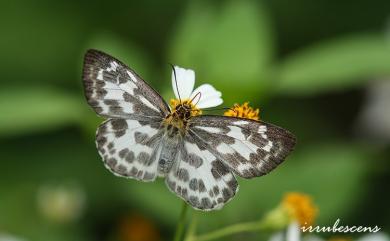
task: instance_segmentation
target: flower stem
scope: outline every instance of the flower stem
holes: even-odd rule
[[[255,221],[256,222],[252,222],[240,223],[228,226],[220,229],[201,235],[192,238],[193,241],[204,241],[211,240],[219,238],[230,235],[244,232],[257,231],[263,230],[266,226],[263,222]]]
[[[174,241],[181,241],[181,238],[183,235],[185,224],[185,218],[187,209],[187,205],[183,200],[183,204],[179,218],[176,228],[174,239]]]
[[[192,210],[191,220],[186,233],[184,239],[184,241],[194,241],[195,239],[195,235],[197,224],[197,213],[193,211]]]

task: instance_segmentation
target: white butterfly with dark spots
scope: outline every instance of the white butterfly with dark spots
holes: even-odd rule
[[[203,85],[194,90],[195,72],[175,66],[173,70],[173,79],[175,94],[179,99],[171,108],[159,94],[131,69],[118,60],[102,52],[95,50],[87,50],[84,61],[83,77],[86,99],[97,114],[108,119],[99,126],[96,135],[96,145],[106,167],[115,175],[147,182],[153,181],[158,177],[164,177],[169,189],[196,209],[205,210],[219,209],[226,203],[233,198],[238,190],[238,184],[235,175],[245,178],[252,178],[267,174],[282,162],[294,147],[296,140],[292,134],[281,128],[264,122],[234,117],[205,115],[200,115],[200,108],[208,108],[222,103],[221,94],[210,85]]]

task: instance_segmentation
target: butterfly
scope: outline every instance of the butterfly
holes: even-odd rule
[[[172,109],[155,90],[130,68],[115,58],[100,51],[91,49],[85,54],[83,70],[83,80],[85,95],[88,103],[98,115],[107,118],[98,128],[96,134],[96,146],[105,166],[115,175],[147,182],[155,181],[157,177],[164,177],[168,189],[177,195],[194,208],[207,211],[219,209],[234,197],[239,187],[235,175],[247,179],[265,175],[282,163],[293,148],[297,139],[287,130],[265,122],[235,117],[208,115],[200,115],[197,108],[189,101],[179,100]],[[195,94],[199,104],[203,97]],[[220,103],[217,92],[215,101]]]

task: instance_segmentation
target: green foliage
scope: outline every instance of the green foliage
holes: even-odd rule
[[[326,41],[299,51],[286,58],[276,69],[279,80],[278,92],[281,94],[296,95],[310,95],[337,90],[346,90],[350,88],[363,85],[374,78],[390,75],[390,40],[383,35],[375,34],[363,34],[339,38],[331,41]]]
[[[357,224],[374,223],[379,216],[385,216],[387,193],[366,197],[369,190],[386,189],[367,181],[378,179],[380,184],[387,183],[388,170],[384,166],[379,178],[371,167],[379,159],[388,160],[386,150],[369,147],[351,134],[357,111],[364,108],[362,95],[340,95],[356,90],[363,92],[373,79],[390,77],[390,40],[379,29],[380,17],[376,14],[363,19],[348,19],[348,13],[331,17],[342,26],[358,26],[373,33],[367,33],[351,28],[339,32],[330,30],[327,19],[311,22],[310,14],[304,14],[311,9],[306,2],[287,3],[243,0],[239,1],[170,1],[160,5],[125,1],[108,5],[64,2],[53,5],[48,2],[31,3],[20,0],[6,3],[0,9],[0,26],[2,30],[0,41],[1,60],[0,121],[1,166],[0,171],[0,230],[31,240],[117,240],[117,225],[121,217],[136,212],[155,220],[165,240],[169,240],[180,211],[181,200],[167,190],[163,179],[152,183],[143,183],[116,177],[106,170],[97,153],[94,142],[96,128],[102,121],[87,104],[83,94],[81,76],[83,55],[87,49],[94,48],[107,52],[132,68],[165,96],[172,96],[169,62],[196,71],[196,87],[205,82],[210,83],[222,92],[225,108],[236,102],[250,101],[261,109],[261,117],[291,129],[298,138],[297,150],[277,169],[265,177],[249,180],[239,179],[240,190],[234,200],[218,212],[199,213],[200,232],[218,228],[223,225],[258,219],[279,203],[284,193],[291,191],[305,192],[312,195],[320,210],[319,224],[329,225],[337,218],[348,218]],[[48,183],[62,184],[70,181],[77,183],[86,194],[87,206],[81,220],[64,225],[51,223],[40,214],[36,204],[37,189]],[[333,116],[331,105],[322,116],[323,106],[335,99],[343,102]],[[371,217],[360,218],[366,206],[377,212]],[[295,28],[308,29],[307,35],[294,37]],[[323,0],[322,4],[334,9],[339,5]],[[316,36],[313,29],[321,29],[321,35]],[[304,20],[294,19],[298,12]],[[386,226],[385,221],[373,225]],[[378,0],[381,9],[385,0]],[[275,38],[279,34],[290,38]],[[343,108],[348,110],[339,115]],[[322,36],[335,36],[330,39]]]
[[[1,4],[0,13],[0,27],[2,31],[0,42],[1,61],[0,70],[2,76],[0,82],[10,85],[31,83],[37,85],[44,83],[52,85],[59,83],[78,83],[72,79],[76,76],[73,75],[77,62],[73,59],[80,49],[80,45],[85,27],[84,17],[71,10],[65,2],[59,2],[54,6],[43,1],[33,3],[28,1],[18,0],[11,3]],[[67,16],[69,12],[72,12],[72,17]]]
[[[187,10],[177,28],[170,46],[169,59],[180,66],[195,68],[198,81],[212,82],[222,91],[227,98],[229,104],[234,101],[242,101],[261,96],[267,89],[269,83],[268,72],[269,66],[274,54],[272,32],[270,28],[267,14],[260,4],[253,1],[229,1],[226,5],[217,7],[205,2],[194,2]]]
[[[2,89],[0,92],[0,108],[2,112],[2,116],[0,119],[0,136],[8,136],[26,134],[39,131],[44,131],[65,126],[66,125],[80,123],[83,115],[83,105],[84,100],[79,96],[77,97],[64,91],[44,87],[38,88],[14,88]]]

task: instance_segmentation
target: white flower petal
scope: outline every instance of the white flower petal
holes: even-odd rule
[[[301,231],[297,222],[293,222],[288,226],[286,236],[286,241],[300,241]]]
[[[194,87],[195,81],[195,73],[194,71],[190,69],[185,69],[174,65],[175,73],[172,69],[172,86],[176,97],[178,100],[180,96],[181,99],[186,99],[190,97],[191,94]],[[176,73],[177,88],[176,89],[175,74]],[[178,95],[177,89],[178,88],[179,93]]]
[[[199,102],[196,106],[201,109],[210,108],[218,106],[222,104],[223,102],[223,100],[222,99],[218,97],[219,98],[213,98],[202,101]]]
[[[196,88],[192,93],[190,98],[193,98],[196,94],[200,92],[202,96],[202,98],[204,97],[217,95],[219,97],[221,96],[221,92],[217,91],[212,85],[208,84],[202,84],[202,85]]]
[[[217,91],[214,87],[209,84],[203,84],[194,90],[191,95],[191,99],[195,97],[199,92],[200,94],[200,98],[197,104],[196,104],[198,108],[208,108],[217,106],[223,103],[223,101],[221,97],[221,92]],[[194,99],[195,104],[197,101],[198,97]]]

